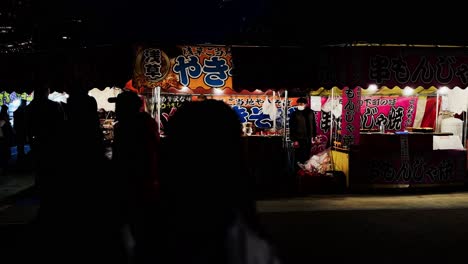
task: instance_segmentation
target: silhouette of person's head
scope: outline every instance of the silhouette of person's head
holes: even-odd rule
[[[116,117],[117,120],[121,120],[133,116],[139,112],[142,105],[142,101],[140,97],[135,93],[131,91],[124,91],[118,95],[115,99],[109,100],[116,103],[115,111]]]
[[[166,131],[167,141],[165,146],[168,152],[168,162],[163,166],[168,166],[167,181],[162,181],[161,188],[167,188],[172,199],[187,199],[192,202],[198,201],[195,209],[210,215],[214,214],[218,215],[214,219],[221,217],[228,216],[228,211],[235,210],[244,193],[245,183],[241,177],[240,169],[241,163],[241,123],[236,113],[232,108],[222,101],[208,99],[204,101],[187,102],[179,108],[169,121]]]
[[[47,99],[50,93],[50,89],[49,84],[45,81],[37,81],[35,82],[34,91],[34,99]]]
[[[83,85],[78,82],[73,84],[68,88],[68,91],[71,97],[76,96],[84,96],[88,95],[88,89]]]

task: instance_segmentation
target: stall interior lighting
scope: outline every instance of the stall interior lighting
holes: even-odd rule
[[[408,86],[406,86],[403,91],[403,95],[408,96],[413,95],[414,91],[414,89]]]
[[[449,90],[450,89],[446,86],[442,86],[444,87],[440,87],[437,92],[439,95],[444,95],[448,94]]]
[[[378,86],[375,84],[370,84],[368,87],[368,91],[371,92],[376,92],[378,90]]]

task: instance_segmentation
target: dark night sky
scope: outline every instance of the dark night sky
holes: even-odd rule
[[[413,6],[395,1],[369,1],[365,3],[350,1],[343,3],[334,1],[274,0],[172,0],[158,1],[136,0],[59,0],[20,0],[31,3],[30,9],[22,8],[16,21],[18,30],[14,35],[0,38],[0,44],[5,48],[11,40],[18,36],[32,35],[38,63],[48,62],[52,65],[59,65],[67,57],[63,55],[72,48],[78,54],[72,58],[85,61],[83,65],[98,65],[96,70],[85,69],[84,75],[90,71],[102,80],[102,87],[117,78],[128,81],[132,56],[125,47],[129,44],[144,42],[167,45],[176,44],[239,44],[271,46],[267,49],[238,49],[235,57],[237,85],[255,88],[290,85],[295,87],[308,86],[308,81],[281,77],[298,75],[294,67],[282,67],[294,63],[310,63],[299,49],[277,51],[277,46],[301,46],[310,47],[327,44],[337,44],[364,41],[375,43],[421,44],[449,44],[468,45],[468,26],[462,6],[445,3],[434,6],[428,4]],[[1,62],[0,80],[14,88],[32,79],[30,72],[49,68],[30,63],[30,58],[20,53],[20,57],[5,56]],[[100,55],[88,55],[93,63],[87,62],[81,54],[83,47],[96,47]],[[102,47],[123,46],[114,50],[105,48],[105,57]],[[52,59],[41,59],[48,53],[52,54]],[[51,76],[59,76],[52,66]],[[270,54],[282,54],[282,58],[274,57]],[[72,38],[65,40],[61,37],[66,35]],[[24,70],[25,64],[33,69]],[[113,61],[103,65],[100,61]],[[6,2],[0,2],[1,7]]]
[[[205,0],[201,1],[183,0],[158,1],[130,0],[113,1],[107,0],[96,1],[89,0],[51,1],[38,1],[34,19],[39,23],[41,41],[53,43],[58,31],[72,31],[84,41],[95,43],[127,41],[149,41],[175,43],[201,43],[205,42],[235,44],[309,45],[361,41],[395,43],[454,44],[468,44],[467,24],[462,9],[456,5],[440,4],[431,6],[428,2],[417,6],[391,1],[384,2],[378,1],[343,3],[332,1],[312,1],[290,0],[279,1],[269,0]],[[68,21],[78,17],[84,20],[78,25]]]

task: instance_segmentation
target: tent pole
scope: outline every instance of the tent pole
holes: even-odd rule
[[[462,143],[466,150],[467,146],[468,147],[466,143],[467,143],[468,124],[468,105],[464,115],[464,126],[463,141]]]
[[[284,100],[284,104],[283,125],[283,136],[285,144],[286,147],[286,144],[289,139],[287,135],[287,129],[290,129],[287,127],[288,109],[288,92],[289,91],[285,90]]]
[[[335,170],[334,165],[333,155],[332,151],[333,147],[333,135],[334,131],[333,126],[334,122],[333,112],[335,104],[334,90],[332,87],[331,94],[332,98],[331,103],[332,106],[330,112],[330,118],[331,116],[330,125],[330,140],[329,138],[330,145],[330,149],[329,153],[330,159],[330,166],[332,171],[334,171]]]
[[[161,134],[161,99],[161,88],[162,87],[158,86],[156,88],[156,100],[157,104],[156,115],[157,119],[156,120],[158,124],[158,133]]]
[[[276,134],[276,114],[275,117],[273,121],[273,130]],[[276,110],[275,97],[275,91],[273,91],[272,103],[274,104]]]
[[[435,131],[436,133],[439,132],[438,129],[438,125],[439,109],[439,93],[437,90],[436,95],[436,109],[435,126]]]

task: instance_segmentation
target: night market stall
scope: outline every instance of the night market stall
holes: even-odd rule
[[[251,91],[233,88],[233,68],[232,47],[228,46],[199,45],[168,47],[157,47],[141,45],[137,47],[133,80],[126,85],[125,89],[134,90],[144,97],[147,109],[158,122],[161,136],[164,141],[164,130],[167,123],[183,102],[200,100],[204,98],[222,100],[233,108],[241,121],[243,135],[242,139],[244,164],[244,172],[252,176],[257,184],[257,193],[268,195],[285,191],[280,188],[286,188],[284,181],[287,173],[286,154],[284,148],[287,132],[287,120],[284,113],[288,113],[288,107],[291,103],[287,90],[258,89]]]
[[[312,96],[328,96],[319,100],[326,101],[335,98],[330,114],[323,110],[318,117],[321,128],[330,126],[330,143],[334,148],[332,152],[334,169],[346,172],[348,186],[355,189],[374,187],[388,188],[442,186],[460,186],[465,184],[467,177],[466,122],[466,112],[468,108],[468,95],[466,87],[468,83],[468,57],[465,56],[467,50],[461,48],[413,47],[339,47],[325,49],[320,58],[320,72],[322,87],[313,92]]]

